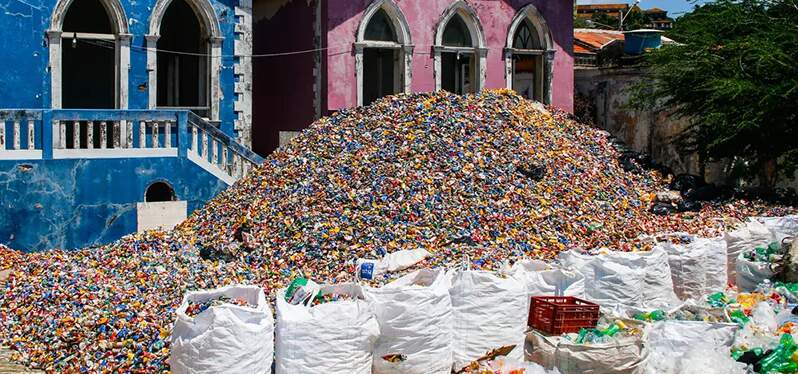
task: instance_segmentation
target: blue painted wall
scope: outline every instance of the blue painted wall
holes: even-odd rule
[[[173,186],[178,200],[188,200],[189,213],[200,207],[226,187],[224,183],[186,158],[128,158],[124,159],[75,159],[16,161],[0,161],[0,243],[25,251],[36,251],[56,248],[71,249],[110,242],[136,230],[136,202],[142,202],[147,187],[154,182],[163,180]]]
[[[0,108],[50,108],[50,80],[48,68],[49,53],[46,33],[56,0],[0,0]],[[130,53],[131,66],[129,72],[129,98],[128,105],[130,109],[146,109],[148,105],[148,92],[138,88],[147,86],[148,74],[146,67],[146,43],[145,36],[148,32],[150,15],[155,4],[156,0],[120,0],[127,16],[130,32],[133,36]],[[222,45],[222,65],[220,80],[223,97],[220,108],[221,129],[226,133],[233,136],[234,104],[235,99],[234,88],[235,80],[233,67],[237,62],[234,57],[235,23],[234,8],[239,4],[239,0],[209,0],[216,12],[224,39]]]

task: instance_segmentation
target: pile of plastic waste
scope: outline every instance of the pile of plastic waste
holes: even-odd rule
[[[55,371],[167,371],[170,328],[184,292],[233,284],[259,284],[269,298],[296,278],[309,278],[321,284],[353,281],[365,263],[373,263],[372,285],[384,284],[414,269],[458,266],[464,261],[473,269],[495,270],[521,257],[551,259],[570,247],[605,247],[621,251],[650,249],[652,243],[637,240],[642,233],[683,232],[710,237],[720,234],[729,224],[754,215],[784,215],[792,210],[744,200],[705,205],[699,210],[660,216],[650,213],[657,194],[670,181],[655,172],[629,173],[623,170],[605,133],[573,121],[564,112],[538,110],[535,105],[503,89],[466,97],[443,92],[387,97],[368,107],[343,110],[316,122],[293,141],[267,158],[263,165],[210,202],[173,231],[130,235],[109,245],[88,249],[25,254],[0,247],[0,271],[9,270],[0,283],[0,343],[13,349],[13,359],[28,366]],[[427,252],[414,263],[389,259],[390,254]]]

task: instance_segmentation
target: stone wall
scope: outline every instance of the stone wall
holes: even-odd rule
[[[644,70],[634,67],[622,68],[575,68],[575,94],[586,98],[594,111],[592,115],[594,125],[605,130],[625,143],[635,151],[649,154],[653,161],[668,167],[676,174],[682,173],[699,174],[700,170],[697,157],[693,154],[685,154],[678,149],[674,143],[674,139],[688,124],[687,119],[675,117],[666,111],[638,110],[629,107],[631,88],[638,83],[647,79]],[[713,174],[715,169],[711,169],[706,178],[716,179],[721,177]]]

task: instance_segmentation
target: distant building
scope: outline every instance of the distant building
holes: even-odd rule
[[[652,8],[644,11],[651,21],[648,27],[659,30],[668,30],[673,28],[673,24],[674,22],[672,18],[669,18],[667,14],[668,12],[662,9],[658,8]]]
[[[574,57],[576,66],[586,66],[593,67],[604,66],[610,64],[622,55],[624,46],[624,35],[621,31],[590,29],[574,29]]]
[[[606,14],[615,17],[620,17],[622,12],[624,14],[630,10],[630,5],[623,3],[619,3],[617,4],[593,4],[577,5],[576,10],[577,17],[584,19],[591,19],[594,15],[601,14]]]

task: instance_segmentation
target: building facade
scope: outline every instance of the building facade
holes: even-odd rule
[[[471,93],[493,88],[512,88],[527,97],[568,110],[572,110],[573,78],[573,5],[563,1],[521,0],[341,0],[315,1],[281,0],[256,3],[253,11],[254,61],[254,96],[253,147],[259,153],[268,153],[319,117],[336,110],[368,104],[378,98],[389,94],[433,91],[443,89],[457,93]],[[277,29],[281,32],[281,38],[269,38]]]
[[[251,114],[251,2],[247,0],[36,0],[7,2],[0,13],[1,47],[0,65],[0,243],[23,250],[70,249],[105,243],[141,229],[173,225],[245,174],[260,158],[249,150]]]

